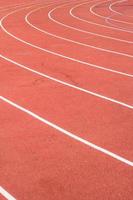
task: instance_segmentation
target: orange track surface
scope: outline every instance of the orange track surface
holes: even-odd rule
[[[132,137],[133,129],[133,38],[133,19],[131,15],[127,15],[129,7],[125,2],[120,4],[115,4],[111,7],[114,11],[109,9],[111,3],[117,2],[116,0],[111,2],[95,1],[88,2],[80,1],[21,1],[8,1],[0,3],[0,16],[1,20],[0,39],[1,39],[0,46],[0,200],[9,199],[1,188],[8,192],[10,196],[9,200],[45,200],[97,200],[132,200],[133,196],[133,141]],[[40,121],[39,116],[64,130],[59,131],[46,123]],[[68,131],[82,140],[79,141],[67,136],[63,131]],[[82,139],[93,144],[99,146],[100,150],[85,144]],[[101,151],[101,149],[107,150],[119,157],[118,159]],[[106,17],[113,16],[108,23],[102,16]],[[30,111],[38,117],[34,117],[30,112],[28,114],[26,110]],[[125,12],[123,12],[122,4],[126,8]],[[114,14],[115,11],[123,13],[121,14]],[[92,6],[95,14],[91,12]],[[126,26],[129,21],[130,25]],[[121,160],[122,157],[126,162]],[[15,103],[16,107],[11,103]]]

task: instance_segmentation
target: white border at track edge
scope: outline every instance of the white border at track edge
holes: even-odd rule
[[[117,160],[121,161],[121,162],[126,164],[132,167],[133,167],[133,162],[126,159],[125,158],[118,155],[108,150],[96,145],[93,143],[89,142],[89,141],[82,138],[76,135],[71,132],[70,132],[55,124],[40,116],[25,108],[4,97],[2,96],[0,96],[0,99],[4,101],[6,103],[27,114],[47,125],[65,135],[73,139],[90,147],[100,152]],[[14,200],[16,199],[11,199]]]

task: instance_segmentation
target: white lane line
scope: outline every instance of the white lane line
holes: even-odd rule
[[[132,31],[133,29],[133,27],[131,28],[132,27],[126,28],[122,25],[126,24],[129,25],[133,25],[133,23],[125,21],[119,20],[114,19],[113,17],[117,17],[119,14],[112,9],[112,6],[116,4],[117,2],[117,4],[126,1],[124,0],[125,1],[121,0],[123,1],[118,1],[114,2],[109,5],[109,9],[113,14],[105,18],[105,22],[112,26],[116,27],[121,28],[124,30],[128,31]],[[112,22],[118,22],[119,24],[120,25],[116,25],[115,23]]]
[[[93,32],[86,31],[84,30],[78,29],[79,31],[87,33],[101,37],[113,40],[117,41],[131,44],[132,42],[133,44],[133,42],[130,41],[117,38],[105,35],[98,34]],[[81,21],[95,25],[97,25],[97,24],[83,19],[73,14],[73,11],[77,8],[83,5],[88,4],[88,2],[86,3],[87,2],[80,4],[79,4],[71,8],[69,12],[72,17]],[[89,2],[89,3],[94,1],[95,0]]]
[[[0,194],[8,200],[16,200],[16,198],[15,198],[10,194],[2,187],[0,185]],[[0,96],[0,98],[1,98],[1,97]]]
[[[120,52],[114,50],[110,50],[106,48],[105,50],[105,48],[97,47],[96,46],[83,43],[72,40],[57,36],[58,35],[53,35],[52,33],[52,35],[61,39],[69,41],[80,45],[92,48],[98,50],[105,52],[107,52],[113,54],[124,56],[126,57],[133,58],[133,55],[131,55],[126,53]],[[72,30],[71,26],[68,25],[63,23],[56,20],[52,17],[52,13],[56,10],[60,8],[66,6],[64,5],[69,5],[71,4],[67,4],[59,6],[58,6],[51,10],[51,12],[50,10],[48,14],[48,18],[57,24],[61,25],[62,26],[66,26],[64,27],[71,28]],[[44,31],[41,32],[45,32],[47,34],[51,34],[51,33]],[[94,35],[93,32],[92,35]]]
[[[4,21],[8,16],[13,14],[23,9],[19,9],[19,10],[11,12],[3,17],[0,21],[0,25],[3,31],[9,35],[10,36],[21,42],[25,44],[33,47],[42,51],[46,52],[50,54],[52,54],[56,56],[60,57],[76,62],[87,66],[90,67],[96,68],[102,70],[111,72],[117,74],[129,77],[133,77],[133,75],[131,74],[126,73],[119,71],[111,69],[97,65],[83,61],[70,57],[64,55],[59,53],[57,53],[53,51],[51,51],[47,49],[42,48],[36,45],[33,45],[33,44],[26,41],[22,39],[17,37],[11,33],[7,31],[3,24]]]
[[[0,57],[7,61],[12,63],[18,66],[19,67],[29,71],[38,75],[46,78],[53,81],[58,83],[69,87],[80,91],[96,97],[104,100],[109,101],[113,103],[115,103],[123,107],[125,107],[129,109],[133,109],[133,106],[117,100],[112,98],[107,97],[103,95],[101,95],[99,94],[86,89],[76,86],[60,80],[53,77],[49,76],[45,74],[32,69],[25,66],[10,59],[0,54]]]
[[[116,11],[113,7],[112,9],[113,5],[115,7],[114,5],[119,4],[120,4],[121,7],[121,4],[119,3],[128,2],[128,0],[120,0],[122,1],[117,1],[113,3],[112,2],[112,6],[110,8],[114,13],[127,17],[132,17],[124,14],[124,13]],[[125,4],[124,6],[126,6]]]
[[[112,19],[112,16],[108,16],[110,17],[106,17],[105,22],[113,27],[123,28],[121,29],[127,31],[125,32],[130,31],[129,29],[122,27],[124,26],[118,25],[117,25],[111,21],[115,21]],[[133,28],[132,27],[132,29],[133,29]]]
[[[83,43],[70,39],[59,36],[55,34],[53,34],[50,32],[43,30],[39,28],[34,25],[28,20],[29,16],[35,12],[36,12],[41,9],[45,7],[41,7],[36,9],[35,9],[31,11],[26,15],[25,20],[29,25],[39,31],[52,36],[60,39],[74,43],[80,45],[96,49],[98,50],[107,52],[120,55],[128,57],[133,58],[133,55],[128,54],[124,53],[111,50],[102,48],[87,44]],[[49,10],[48,17],[49,19],[57,23],[57,21],[52,18],[51,14],[53,11],[54,10],[55,10],[60,7],[60,6],[57,6],[57,7],[53,9],[50,12]],[[59,23],[64,26],[65,25],[66,27],[70,27],[62,23]],[[68,4],[64,4],[63,6],[66,5],[70,5],[70,3]],[[61,6],[62,7],[62,4]]]
[[[80,18],[79,16],[74,15],[73,11],[77,8],[81,6],[89,3],[88,1],[87,3],[85,2],[81,4],[79,4],[77,5],[72,8],[71,7],[70,14],[70,15],[79,20],[83,22],[84,22],[97,26],[103,27],[109,29],[116,29],[117,31],[117,28],[108,26],[94,22]],[[97,34],[95,32],[95,35],[97,35],[101,37],[103,37],[114,40],[123,42],[131,44],[133,43],[133,41],[121,39],[105,35]],[[84,30],[81,31],[86,33],[87,33],[87,32],[91,34],[92,33]],[[80,30],[81,29],[77,30],[80,31]]]
[[[126,2],[126,0],[119,0],[121,1],[116,1],[111,3],[109,7],[110,10],[115,13],[119,15],[123,15],[123,14],[119,12],[112,8],[114,6],[117,4],[119,4],[123,2]]]
[[[133,23],[121,20],[118,20],[110,17],[115,17],[119,15],[112,9],[112,7],[113,5],[117,3],[118,2],[112,2],[114,3],[110,3],[108,7],[105,8],[109,10],[110,10],[112,14],[112,15],[105,17],[106,16],[102,16],[106,18],[104,19],[110,19],[110,20],[122,23],[132,25]],[[124,1],[119,1],[122,2]],[[115,13],[115,14],[114,15],[114,13]],[[116,14],[117,14],[117,15],[116,16]]]
[[[55,124],[40,116],[25,108],[4,97],[2,96],[0,96],[0,99],[14,107],[33,117],[34,118],[55,129],[61,133],[64,134],[73,139],[90,147],[111,157],[124,163],[128,165],[133,167],[133,162],[126,159],[125,158],[118,155],[108,150],[96,145],[93,143],[89,142],[89,141],[82,138],[76,135],[71,132],[70,132]]]
[[[106,17],[101,15],[94,11],[95,7],[99,6],[101,4],[106,3],[112,1],[110,0],[106,1],[103,1],[99,3],[97,3],[90,7],[90,12],[94,15],[100,18],[104,19],[108,18]],[[133,33],[133,31],[126,30],[121,28],[111,27],[110,25],[110,28],[114,29],[125,32],[129,33]]]
[[[126,24],[133,25],[133,23],[132,22],[122,21],[124,20],[119,20],[112,18],[114,19],[111,18],[112,21],[114,21]],[[110,4],[108,8],[109,8],[109,9],[113,14],[113,16],[116,16],[116,18],[118,14],[116,15],[114,15],[114,13],[117,14],[116,13],[112,8],[112,7],[114,4],[114,2]],[[122,2],[124,1],[120,1],[118,2]],[[115,3],[116,5],[116,2]]]

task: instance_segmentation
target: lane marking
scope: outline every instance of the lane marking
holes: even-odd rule
[[[73,43],[83,46],[98,50],[105,52],[114,54],[123,56],[131,58],[133,58],[133,55],[117,51],[113,50],[111,50],[103,48],[88,44],[86,44],[82,42],[78,42],[77,40],[73,40],[65,37],[65,38],[61,36],[54,34],[45,30],[41,29],[37,27],[28,20],[28,19],[30,16],[32,14],[43,8],[46,8],[44,7],[40,7],[42,8],[38,8],[29,12],[25,17],[25,21],[33,28],[48,35],[55,37],[59,39],[67,41]],[[51,11],[48,14],[48,18],[53,21],[50,13]],[[64,26],[64,23],[63,24]]]
[[[116,7],[114,5],[118,4],[122,5],[120,3],[126,2],[126,0],[119,0],[121,1],[116,1],[111,3],[109,7],[110,10],[115,13],[119,15],[123,15],[123,14],[119,12],[112,8],[113,6]]]
[[[94,11],[94,8],[100,5],[101,4],[106,3],[112,1],[110,0],[106,1],[103,1],[99,3],[99,2],[90,7],[90,12],[94,15],[100,18],[104,19],[108,18],[101,15]],[[129,33],[133,33],[133,31],[125,30],[121,28],[115,28],[117,27],[108,26],[113,29],[117,29],[117,30]]]
[[[91,91],[87,90],[86,89],[75,86],[63,81],[61,81],[59,80],[44,74],[37,71],[31,69],[12,60],[11,59],[4,57],[6,56],[0,55],[0,57],[8,61],[13,63],[13,64],[17,65],[22,68],[26,69],[35,73],[44,77],[55,81],[62,84],[73,88],[81,91],[92,95],[103,99],[106,100],[110,101],[114,103],[116,103],[120,105],[124,106],[128,108],[133,109],[133,106],[125,103],[123,102],[118,101],[114,99],[107,97]]]
[[[56,7],[50,11],[49,10],[48,17],[51,21],[55,22],[55,23],[68,28],[71,29],[82,32],[87,33],[93,35],[95,35],[99,37],[99,34],[95,34],[92,32],[88,32],[87,30],[87,32],[81,29],[73,27],[74,26],[70,26],[61,22],[62,21],[59,21],[52,17],[52,13],[58,9],[63,7],[67,5],[70,5],[70,3],[68,4],[64,4],[63,6],[61,5]],[[114,50],[104,49],[105,48],[98,47],[91,45],[85,45],[87,46],[91,48],[92,48],[102,51],[110,53],[124,56],[128,57],[133,58],[133,55],[127,54],[128,53],[119,52]],[[71,8],[69,12],[69,13],[71,17]],[[85,43],[80,43],[80,45],[82,45]],[[106,37],[105,35],[104,37]]]
[[[113,27],[123,28],[121,29],[127,31],[125,32],[130,31],[129,29],[125,28],[120,25],[119,26],[112,22],[113,21],[115,21],[111,19],[113,19],[112,16],[108,16],[110,17],[106,17],[105,22]]]
[[[19,110],[29,115],[45,124],[53,128],[63,134],[66,135],[71,138],[92,148],[117,160],[121,161],[121,162],[126,164],[132,167],[133,167],[133,162],[126,159],[125,158],[118,155],[110,151],[92,143],[87,140],[84,139],[76,135],[71,132],[68,131],[46,119],[40,116],[25,108],[4,97],[2,96],[0,96],[0,99],[14,107]]]
[[[0,185],[0,194],[8,200],[16,200],[16,198],[15,198],[10,194],[2,187]],[[1,97],[0,96],[0,98],[1,98]]]
[[[116,4],[120,4],[120,8],[121,7],[121,3],[126,2],[128,1],[126,0],[119,0],[121,1],[116,1],[110,4],[109,8],[111,12],[112,11],[114,13],[118,14],[117,15],[126,17],[127,16],[123,15],[123,13],[118,12],[111,7],[115,7]],[[132,22],[131,24],[133,24]],[[119,8],[119,5],[118,6]],[[117,6],[116,5],[116,7],[117,7]]]
[[[114,12],[117,14],[130,18],[133,16],[125,15],[123,12],[119,12],[112,8],[113,6],[115,7],[114,5],[116,5],[116,4],[120,4],[121,7],[121,4],[119,3],[128,2],[128,0],[121,0],[121,1],[116,1],[116,2],[112,3],[112,6],[110,7],[111,9]],[[123,5],[123,6],[127,6],[127,5]],[[116,6],[117,7],[117,6]]]
[[[70,57],[64,55],[59,53],[57,53],[53,51],[51,51],[47,49],[42,48],[36,45],[33,45],[33,44],[26,41],[22,39],[17,37],[11,33],[7,31],[5,27],[3,26],[3,22],[9,15],[14,14],[14,13],[19,11],[23,9],[19,9],[19,10],[11,12],[3,17],[0,21],[0,25],[3,31],[9,35],[10,36],[21,42],[25,44],[33,47],[42,51],[46,52],[50,54],[52,54],[56,56],[60,57],[76,62],[87,66],[90,67],[96,68],[102,70],[107,71],[118,74],[130,77],[133,77],[133,75],[131,74],[126,73],[111,69],[97,65],[83,61]]]
[[[133,109],[133,106],[117,100],[112,98],[107,97],[103,95],[101,95],[97,93],[91,91],[77,86],[70,84],[64,81],[62,81],[53,77],[49,76],[45,74],[32,69],[27,67],[26,66],[16,62],[17,61],[10,60],[12,59],[7,58],[4,56],[0,54],[0,57],[7,61],[12,63],[16,65],[21,68],[25,69],[38,75],[46,78],[53,81],[61,84],[72,88],[88,94],[99,98],[105,100],[109,101],[113,103],[115,103],[124,107],[131,109]]]
[[[70,14],[71,15],[75,18],[79,20],[93,25],[102,27],[110,29],[116,29],[118,28],[108,26],[94,22],[83,19],[78,16],[74,15],[73,12],[75,9],[81,6],[89,3],[88,1],[87,3],[85,2],[81,4],[79,4],[77,5],[72,8],[71,7]],[[94,33],[96,34],[94,35],[97,35],[101,37],[103,37],[114,40],[123,42],[131,44],[133,43],[133,41],[121,39],[109,36],[105,35],[107,36],[103,35]],[[81,32],[83,32],[87,33],[87,32],[91,34],[92,33],[84,30],[81,30]]]
[[[112,20],[112,21],[116,21],[116,22],[124,23],[125,24],[133,25],[133,22],[127,22],[128,21],[118,20],[118,19],[110,18],[110,20]],[[116,12],[112,9],[112,5],[114,5],[114,3],[116,4],[117,3],[117,1],[110,4],[108,8],[112,12],[113,12],[113,16],[116,16],[116,15],[114,15],[114,12],[116,14]],[[122,2],[122,1],[121,1]],[[118,14],[117,15],[118,15]],[[108,18],[108,17],[107,17]]]

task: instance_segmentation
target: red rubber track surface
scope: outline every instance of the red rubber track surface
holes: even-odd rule
[[[99,32],[104,31],[104,33],[105,35],[114,36],[118,38],[128,39],[126,40],[128,40],[132,38],[132,34],[127,32],[124,33],[120,31],[117,31],[117,29],[112,29],[112,25],[110,28],[108,25],[105,21],[105,18],[99,17],[91,12],[89,12],[91,7],[100,2],[98,1],[89,1],[91,2],[87,2],[87,4],[83,4],[79,6],[73,11],[75,15],[82,18],[84,20],[88,20],[86,21],[91,22],[98,24],[104,25],[107,27],[101,26],[100,27],[100,28],[94,24],[90,23],[92,24],[89,23],[89,26],[85,28],[87,29],[85,30],[90,30],[90,28],[94,30],[99,33]],[[111,1],[105,5],[102,4],[103,1],[100,1],[101,4],[99,6],[95,6],[93,9],[96,13],[102,16],[107,17],[114,16],[114,14],[111,14],[107,12],[109,10],[107,9],[111,2]],[[114,18],[114,19],[118,19],[116,15]],[[121,22],[122,20],[125,21],[122,17],[121,18]],[[126,8],[129,9],[129,7]],[[106,10],[105,8],[106,6]],[[79,22],[80,24],[80,21]],[[121,23],[120,24],[121,26]],[[82,25],[83,27],[83,24]]]
[[[126,1],[121,1],[120,3],[118,2],[120,4],[113,5],[113,10],[115,10],[115,11],[120,13],[118,14],[124,15],[125,18],[128,18],[129,22],[131,20],[133,16],[132,9],[132,1],[130,0],[128,2]]]
[[[45,200],[78,200],[107,200],[132,200],[133,196],[133,141],[132,137],[133,129],[133,31],[133,19],[130,14],[131,10],[130,1],[125,2],[111,1],[61,1],[21,1],[10,0],[0,3],[0,15],[1,21],[0,40],[0,200],[6,199],[13,200]],[[40,117],[63,129],[63,131],[58,130],[47,123],[40,121]],[[64,134],[65,130],[80,138],[80,142]],[[99,150],[84,143],[82,139],[99,147]],[[102,152],[101,149],[107,150],[110,154]],[[8,193],[7,197],[2,188]],[[110,16],[109,22],[105,19]],[[123,5],[127,11],[123,11]],[[111,156],[115,153],[115,157]]]

